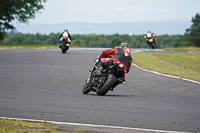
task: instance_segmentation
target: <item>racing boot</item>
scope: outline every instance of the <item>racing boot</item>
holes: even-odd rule
[[[110,88],[110,91],[114,91],[112,90],[119,84],[124,84],[125,82],[125,80],[121,78],[117,78],[115,81],[114,85],[112,85],[114,86]]]

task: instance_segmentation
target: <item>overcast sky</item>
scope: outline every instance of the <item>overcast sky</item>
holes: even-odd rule
[[[41,13],[37,13],[35,19],[30,20],[29,25],[42,24],[58,24],[68,22],[80,22],[101,23],[125,22],[138,22],[155,21],[172,20],[176,21],[181,21],[186,20],[191,21],[191,19],[196,13],[200,13],[200,0],[48,0],[44,5],[45,10],[40,10]]]

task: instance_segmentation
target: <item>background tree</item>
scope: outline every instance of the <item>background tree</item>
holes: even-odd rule
[[[78,39],[74,41],[74,46],[80,47],[81,45],[81,41]]]
[[[182,36],[180,40],[182,41],[182,46],[195,46],[200,47],[200,14],[198,13],[194,16],[196,17],[192,17],[192,21],[191,22],[193,23],[189,29],[186,29],[186,32],[183,37]]]
[[[6,35],[6,30],[12,30],[16,28],[10,23],[14,20],[17,20],[17,22],[22,23],[26,23],[30,22],[27,20],[34,18],[35,18],[36,11],[37,12],[41,9],[43,9],[43,4],[42,6],[43,1],[45,4],[46,0],[0,0],[0,41],[2,41],[3,40],[5,35]]]
[[[114,38],[113,38],[111,42],[111,47],[118,46],[122,43],[122,40],[118,37]]]

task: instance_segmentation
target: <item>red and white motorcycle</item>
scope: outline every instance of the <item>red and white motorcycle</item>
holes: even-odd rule
[[[69,48],[71,40],[70,39],[68,36],[64,36],[60,38],[60,40],[62,43],[60,47],[62,52],[62,53],[66,53]]]

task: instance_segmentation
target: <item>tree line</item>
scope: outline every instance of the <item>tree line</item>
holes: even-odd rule
[[[31,34],[21,34],[7,35],[7,30],[14,30],[15,28],[11,22],[15,20],[20,23],[28,23],[30,19],[35,18],[35,14],[40,10],[45,8],[43,4],[48,0],[1,0],[0,3],[0,44],[52,44],[57,45],[59,42],[59,33],[52,33],[48,35],[43,35],[39,34],[39,33],[35,35]],[[149,46],[145,42],[143,35],[121,35],[117,34],[111,35],[95,35],[97,34],[81,35],[76,34],[72,36],[72,46],[79,47],[109,47],[118,46],[121,42],[125,42],[129,43],[130,47],[135,48],[145,48]],[[198,13],[192,18],[191,22],[193,23],[190,28],[186,29],[185,35],[161,35],[156,37],[156,48],[178,47],[181,46],[195,46],[200,47],[200,14]]]
[[[145,35],[121,35],[117,34],[109,35],[100,34],[102,35],[93,34],[81,35],[77,34],[73,34],[72,36],[71,34],[72,39],[71,46],[78,47],[97,47],[108,48],[112,47],[117,46],[121,43],[124,42],[128,43],[131,48],[147,48],[149,47],[146,43],[144,36]],[[8,34],[3,41],[3,44],[42,44],[46,45],[47,44],[58,45],[59,43],[59,39],[60,33],[52,33],[48,35],[43,35],[38,33],[36,34],[20,34],[22,33],[12,34],[10,33],[11,35]],[[160,35],[155,37],[156,41],[156,48],[178,47],[182,44],[179,41],[179,37],[180,39],[181,35]]]
[[[193,16],[191,22],[193,23],[190,28],[186,29],[186,31],[184,35],[184,36],[181,37],[180,40],[181,41],[183,46],[193,46],[200,47],[200,13],[197,13],[194,18]]]

